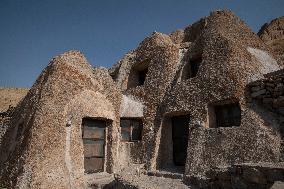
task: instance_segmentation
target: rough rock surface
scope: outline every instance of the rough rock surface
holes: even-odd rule
[[[225,166],[234,163],[268,161],[279,161],[281,140],[269,126],[264,126],[263,122],[268,121],[247,104],[245,96],[246,85],[253,81],[264,78],[264,74],[281,69],[267,47],[257,35],[251,31],[245,23],[229,11],[216,11],[206,17],[186,28],[183,32],[179,30],[169,35],[155,32],[140,43],[137,49],[133,50],[124,57],[115,68],[116,72],[112,71],[113,77],[124,93],[140,99],[144,104],[142,152],[144,162],[152,169],[163,169],[170,164],[171,158],[171,138],[167,138],[166,129],[170,127],[170,120],[171,116],[190,114],[191,119],[190,128],[191,126],[187,160],[185,171],[185,175],[198,174],[203,174],[213,166],[221,165]],[[242,114],[241,126],[229,128],[209,128],[208,108],[211,104],[220,103],[226,100],[236,101],[240,103]],[[144,85],[132,87],[131,83],[135,68],[144,64],[149,61],[147,75]],[[201,58],[202,62],[196,77],[183,79],[183,71],[190,59]],[[194,128],[197,122],[204,127]],[[279,123],[270,120],[270,124],[279,125]],[[139,148],[140,143],[133,145],[135,149]],[[255,149],[254,153],[249,151]]]
[[[0,91],[0,146],[1,144],[2,138],[4,135],[7,129],[14,110],[14,109],[17,105],[24,97],[27,93],[29,89],[21,88],[2,88],[1,86]]]
[[[274,72],[270,73],[264,76],[267,78],[250,83],[247,87],[248,99],[249,102],[254,102],[260,106],[261,108],[263,107],[269,111],[270,120],[272,117],[276,117],[280,123],[278,127],[274,127],[274,131],[275,129],[280,135],[282,139],[281,144],[281,152],[282,150],[281,157],[281,161],[284,161],[284,126],[283,128],[284,122],[284,69]]]
[[[154,32],[142,41],[137,48],[129,52],[109,70],[98,68],[93,69],[81,53],[73,50],[55,57],[39,77],[27,95],[15,109],[0,149],[0,183],[10,188],[86,188],[86,176],[84,176],[84,155],[81,126],[83,117],[99,118],[109,120],[105,142],[106,146],[104,171],[115,174],[117,183],[110,183],[109,187],[113,187],[113,184],[122,183],[122,188],[180,188],[188,188],[183,182],[199,186],[208,180],[210,171],[217,167],[228,167],[242,164],[269,163],[276,164],[283,160],[281,128],[282,123],[274,109],[267,108],[255,101],[258,96],[270,95],[278,101],[282,103],[282,89],[277,78],[269,88],[256,85],[252,90],[253,83],[266,80],[270,73],[280,73],[281,68],[270,49],[243,21],[231,12],[227,11],[215,11],[182,30],[178,30],[168,35]],[[188,143],[188,148],[184,150],[186,157],[185,166],[179,167],[174,161],[172,117],[186,115],[191,119],[185,125],[189,132],[184,144]],[[140,119],[143,123],[142,139],[137,141],[121,141],[120,117]],[[216,116],[216,107],[223,105],[231,106],[233,104],[240,108],[239,125],[217,125]],[[142,166],[145,172],[135,174],[134,164],[138,166],[138,171]],[[260,175],[251,180],[262,179]],[[165,180],[163,176],[170,176]],[[280,167],[281,172],[284,167]]]
[[[284,181],[284,168],[283,170],[284,164],[282,163],[273,164],[265,163],[259,163],[257,164],[247,164],[233,165],[229,167],[223,167],[215,168],[210,171],[207,176],[209,178],[207,182],[203,187],[220,188],[236,188],[240,187],[243,188],[254,188],[263,189],[270,188],[275,182]]]
[[[256,100],[267,107],[268,108],[272,111],[280,115],[279,116],[279,117],[281,125],[284,125],[284,120],[281,119],[281,116],[284,116],[284,69],[268,74],[265,79],[260,80],[253,82],[248,85],[249,101]]]
[[[10,107],[7,111],[3,112],[0,113],[0,146],[2,142],[2,138],[6,132],[6,130],[7,130],[12,116],[14,109],[14,107],[11,107],[10,105]]]
[[[81,126],[82,118],[86,116],[95,117],[103,117],[114,121],[109,129],[108,136],[113,139],[107,143],[108,147],[106,166],[106,171],[111,172],[114,168],[114,164],[116,160],[117,150],[119,112],[121,97],[119,91],[108,74],[107,70],[97,69],[94,70],[88,63],[84,56],[79,51],[70,51],[54,58],[48,66],[42,73],[21,103],[17,107],[10,123],[10,126],[3,139],[3,144],[0,149],[1,175],[0,179],[3,186],[10,188],[85,188],[84,178],[83,153],[83,146],[81,138]],[[69,127],[66,127],[69,120],[73,124]]]
[[[272,48],[273,51],[277,57],[278,60],[283,67],[284,65],[284,16],[272,20],[270,23],[267,23],[263,25],[258,33],[258,34],[263,41]]]

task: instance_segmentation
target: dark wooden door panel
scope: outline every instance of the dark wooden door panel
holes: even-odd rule
[[[84,139],[84,151],[85,157],[92,157],[94,156],[99,157],[104,157],[104,141],[100,140],[97,141],[89,140]]]
[[[84,160],[84,165],[86,174],[87,173],[92,173],[99,172],[103,171],[104,158],[98,158],[92,157],[94,158],[89,158],[85,157]]]
[[[189,125],[190,119],[188,115],[184,116],[180,116],[174,117],[172,119],[172,131],[173,151],[173,157],[175,165],[182,166],[184,166],[186,162],[187,153],[188,139]]]
[[[84,164],[85,172],[88,173],[100,172],[103,171],[104,167],[105,144],[105,136],[106,122],[101,120],[88,119],[84,119],[83,122],[83,133],[84,155]]]
[[[83,134],[83,138],[87,138],[100,139],[104,139],[105,137],[105,128],[91,127],[85,126],[84,129]]]

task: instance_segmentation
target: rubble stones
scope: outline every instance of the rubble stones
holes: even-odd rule
[[[284,172],[283,165],[279,164],[267,164],[263,163],[263,165],[255,164],[243,164],[233,165],[225,168],[221,167],[213,169],[207,174],[211,181],[211,183],[206,182],[205,188],[209,186],[213,188],[239,188],[240,186],[243,188],[254,188],[267,189],[279,181],[283,181],[284,177]]]
[[[283,110],[277,109],[283,107],[284,107],[284,69],[275,72],[275,75],[273,75],[273,72],[266,76],[268,78],[253,82],[248,85],[250,94],[248,98],[252,98],[262,102],[263,103],[269,105],[275,109],[275,111],[277,111],[281,112]]]

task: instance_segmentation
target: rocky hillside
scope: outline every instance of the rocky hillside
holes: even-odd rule
[[[268,45],[271,46],[272,49],[277,57],[279,63],[283,66],[284,66],[284,16],[272,20],[270,23],[267,23],[263,25],[258,33],[259,37]]]
[[[1,145],[1,140],[6,131],[7,128],[13,111],[15,106],[22,100],[29,90],[30,89],[22,88],[0,88],[0,143]]]
[[[25,88],[0,88],[0,112],[4,112],[8,110],[9,106],[11,106],[15,107],[18,103],[27,93],[29,89]]]

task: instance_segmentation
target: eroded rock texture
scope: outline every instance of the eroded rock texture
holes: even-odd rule
[[[283,16],[273,20],[269,23],[267,23],[263,25],[258,33],[258,34],[263,41],[271,47],[280,64],[283,66],[284,66],[284,18]]]
[[[2,138],[5,133],[7,129],[14,110],[14,109],[20,101],[24,98],[27,93],[29,89],[21,88],[0,88],[0,143],[1,145]]]
[[[203,127],[191,130],[186,168],[187,174],[200,173],[213,166],[222,165],[247,161],[278,161],[280,139],[269,131],[269,127],[263,127],[263,118],[250,108],[245,99],[245,88],[248,83],[263,78],[263,74],[278,70],[280,67],[269,52],[265,44],[237,17],[226,11],[218,11],[181,31],[179,30],[169,35],[154,33],[140,44],[138,48],[128,54],[122,59],[114,77],[118,84],[125,93],[141,99],[146,106],[144,116],[144,133],[143,146],[144,161],[148,162],[154,168],[170,165],[163,165],[171,162],[171,154],[167,154],[171,139],[164,130],[169,127],[171,117],[178,115],[190,114],[192,127],[197,122],[202,123]],[[221,129],[209,129],[208,107],[212,105],[227,101],[239,101],[242,111],[242,123],[240,127]],[[140,64],[147,64],[148,68],[147,77],[144,84],[136,87],[132,87],[133,77],[136,68]],[[190,78],[188,64],[195,59],[201,60],[196,76]],[[269,152],[263,152],[263,148],[270,148]],[[260,150],[249,153],[251,148]],[[263,131],[263,135],[258,134]]]
[[[76,51],[70,51],[54,58],[39,77],[27,95],[17,107],[15,111],[8,130],[4,137],[1,149],[1,184],[9,188],[84,188],[83,150],[81,125],[82,117],[88,116],[97,117],[101,117],[113,120],[113,125],[109,130],[108,137],[113,139],[106,144],[109,146],[107,154],[106,166],[106,170],[111,171],[114,169],[114,164],[117,151],[117,147],[119,119],[119,112],[121,96],[117,88],[108,73],[106,69],[93,69],[82,54]],[[69,121],[71,121],[72,126],[66,127]]]
[[[168,35],[155,32],[143,40],[136,49],[130,51],[109,70],[92,68],[82,54],[76,51],[70,51],[55,57],[39,77],[27,95],[13,113],[9,128],[4,137],[0,151],[1,183],[11,188],[85,188],[84,173],[84,152],[82,138],[82,119],[86,117],[108,120],[105,142],[106,149],[103,171],[114,174],[118,180],[135,182],[137,188],[141,187],[152,188],[147,184],[142,183],[148,179],[147,172],[151,170],[154,176],[161,175],[181,179],[188,184],[209,187],[212,180],[208,175],[221,167],[226,168],[237,165],[270,163],[276,164],[283,160],[283,148],[281,124],[278,113],[254,100],[259,95],[266,94],[269,89],[258,85],[253,89],[249,87],[260,81],[264,81],[271,72],[278,73],[281,68],[270,47],[241,20],[230,11],[215,11],[190,26],[176,31]],[[278,84],[276,79],[271,90],[276,90]],[[142,129],[138,132],[139,127],[132,126],[142,122]],[[265,187],[269,187],[276,179],[265,183]],[[283,93],[270,98],[282,99]],[[120,120],[132,124],[127,128]],[[163,183],[156,183],[155,187],[164,187]],[[153,182],[161,182],[162,179],[149,179]],[[187,187],[177,181],[178,186]],[[284,167],[279,167],[280,175]],[[245,175],[239,175],[242,179]]]

